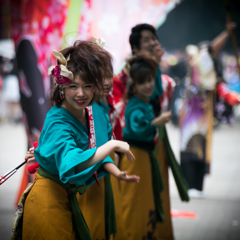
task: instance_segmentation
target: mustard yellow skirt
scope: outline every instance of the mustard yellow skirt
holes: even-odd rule
[[[70,204],[68,198],[68,194],[65,188],[62,187],[58,184],[48,179],[44,178],[37,174],[36,175],[35,183],[27,196],[24,206],[23,218],[22,235],[22,240],[29,240],[33,239],[44,240],[46,239],[51,240],[67,240],[75,240],[76,239],[72,221],[72,214],[70,208]]]
[[[77,197],[79,205],[86,222],[93,240],[95,240],[99,239],[104,240],[106,239],[105,230],[105,215],[104,211],[105,205],[104,206],[105,200],[105,193],[104,178],[99,179],[100,187],[99,187],[97,183],[94,183],[86,189],[86,191],[82,196],[78,195]]]
[[[77,197],[81,210],[89,229],[91,235],[94,240],[100,240],[98,239],[104,240],[106,239],[105,228],[105,189],[104,178],[99,179],[100,188],[97,183],[92,184],[91,186],[87,188],[86,192],[82,195]],[[111,181],[114,198],[114,204],[119,207],[115,210],[118,233],[117,231],[116,235],[120,238],[126,240],[125,233],[125,229],[124,229],[122,216],[120,204],[121,204],[121,197],[118,186],[118,180],[114,177],[111,176]],[[114,152],[110,156],[114,161]],[[111,235],[111,239],[115,239],[113,235]]]
[[[137,175],[141,178],[139,183],[130,183],[122,182],[120,183],[121,201],[121,205],[115,205],[116,212],[122,212],[121,216],[123,220],[124,224],[125,232],[127,240],[136,240],[149,239],[151,236],[151,239],[157,239],[156,217],[154,200],[152,184],[151,167],[150,159],[148,153],[138,148],[131,147],[131,151],[132,151],[136,159],[132,162],[128,161],[126,157],[123,157],[120,166],[121,171],[126,171],[129,175],[133,174]],[[117,233],[115,240],[119,240]]]
[[[140,176],[140,182],[139,184],[120,182],[121,204],[116,206],[116,212],[122,212],[121,217],[125,229],[125,239],[131,240],[146,239],[151,238],[151,239],[174,240],[170,209],[169,185],[168,174],[168,164],[164,144],[161,142],[156,155],[161,167],[161,172],[164,184],[164,190],[161,194],[162,205],[165,217],[164,223],[156,222],[154,198],[152,184],[151,165],[149,156],[147,152],[138,148],[131,147],[131,150],[135,156],[135,161],[129,162],[125,156],[122,160],[120,167],[122,171],[127,171],[128,174],[135,174]],[[116,233],[116,240],[124,239],[124,238],[119,238]]]

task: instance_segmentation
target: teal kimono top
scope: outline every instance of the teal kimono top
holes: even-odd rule
[[[132,97],[129,101],[126,108],[125,113],[125,128],[123,129],[123,133],[124,139],[129,139],[144,142],[148,142],[153,141],[155,133],[156,133],[156,127],[152,125],[150,125],[151,121],[155,118],[152,106],[148,103],[143,101],[136,97]]]
[[[35,156],[36,160],[40,165],[42,167],[52,174],[58,175],[60,180],[64,183],[71,182],[78,185],[82,185],[84,182],[88,186],[95,182],[94,174],[97,170],[98,178],[104,177],[108,173],[101,167],[104,162],[113,162],[110,157],[108,157],[102,161],[90,167],[79,173],[75,173],[75,167],[82,162],[86,161],[94,155],[97,148],[87,149],[89,142],[89,130],[68,111],[62,107],[58,107],[54,105],[47,114],[40,136],[38,146],[35,150]],[[105,121],[104,115],[99,115],[96,111],[94,114],[94,107],[93,109],[93,114],[96,140],[101,138],[101,127],[104,127]],[[96,146],[101,145],[96,141]],[[98,116],[102,116],[97,119],[95,118]],[[108,131],[112,131],[109,128]]]
[[[109,114],[110,109],[111,111],[111,106],[107,105],[101,100],[100,101],[100,107],[102,107],[102,108],[106,114]]]
[[[96,136],[96,144],[98,148],[110,140],[112,136],[112,128],[108,114],[108,111],[103,107],[99,105],[95,102],[92,106],[93,112],[93,118],[96,120],[94,121]],[[105,105],[106,104],[103,104],[107,107],[109,107]]]

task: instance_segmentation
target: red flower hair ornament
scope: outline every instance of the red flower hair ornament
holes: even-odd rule
[[[63,53],[58,52],[54,50],[53,49],[53,54],[57,59],[60,63],[60,65],[53,66],[53,65],[48,68],[48,75],[52,75],[53,78],[57,84],[68,84],[72,81],[74,77],[72,72],[68,70],[66,66],[67,66],[67,61],[63,55],[61,54]]]

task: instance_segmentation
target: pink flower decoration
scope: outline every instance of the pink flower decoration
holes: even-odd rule
[[[61,71],[61,69],[59,65],[57,65],[51,72],[51,74],[56,82],[56,83],[61,84],[68,84],[72,81],[70,79],[64,76],[60,75]]]

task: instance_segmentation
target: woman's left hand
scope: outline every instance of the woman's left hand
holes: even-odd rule
[[[121,171],[117,177],[119,180],[122,180],[126,182],[138,182],[140,181],[140,177],[135,175],[127,175],[127,172],[125,171]]]

